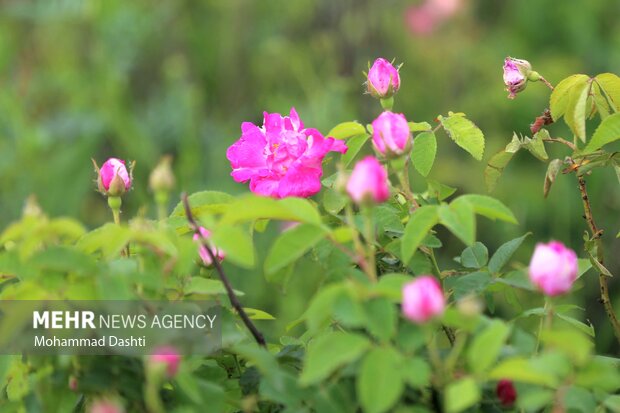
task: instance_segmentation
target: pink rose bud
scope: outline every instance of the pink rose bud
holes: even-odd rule
[[[125,161],[115,158],[109,158],[98,171],[98,181],[99,191],[104,194],[109,196],[116,197],[121,196],[131,188],[132,182],[131,174],[127,169],[125,165]]]
[[[533,72],[531,65],[528,61],[524,60],[507,57],[503,67],[503,78],[506,88],[509,93],[508,99],[514,99],[518,93],[526,88],[528,79]]]
[[[375,157],[369,156],[358,162],[355,166],[351,174],[347,183],[346,189],[349,195],[358,205],[366,202],[375,203],[381,203],[386,201],[390,195],[387,172]]]
[[[512,381],[505,379],[498,381],[496,389],[496,393],[499,400],[503,407],[511,407],[515,402],[517,397],[517,393]]]
[[[413,144],[408,123],[404,115],[395,113],[388,111],[384,111],[372,122],[373,134],[373,144],[377,151],[384,155],[393,156],[398,156],[403,154],[409,152]]]
[[[384,99],[390,97],[399,90],[400,84],[400,79],[398,69],[385,59],[381,58],[377,58],[369,70],[367,77],[367,91],[374,97]]]
[[[125,413],[124,407],[116,400],[101,399],[94,402],[93,403],[90,408],[89,413]]]
[[[421,324],[426,322],[435,317],[442,315],[445,309],[446,301],[440,285],[435,277],[428,275],[420,276],[408,283],[403,287],[402,310],[404,316],[415,323]]]
[[[578,274],[578,264],[576,252],[564,246],[561,242],[552,241],[547,244],[541,243],[537,244],[529,266],[529,277],[532,283],[538,287],[543,293],[549,296],[559,295],[569,291]]]
[[[209,254],[205,246],[201,244],[199,247],[199,254],[205,266],[209,266],[213,263]],[[215,247],[209,243],[211,246],[211,251],[216,258],[221,262],[225,257],[225,252]],[[208,240],[211,235],[210,231],[203,227],[200,227],[199,230],[203,238]],[[193,239],[200,243],[200,238],[198,234],[194,234]]]
[[[154,354],[149,357],[149,362],[150,366],[155,367],[161,365],[165,366],[165,370],[167,377],[172,378],[177,374],[181,360],[181,356],[175,348],[171,346],[162,346],[154,350]]]

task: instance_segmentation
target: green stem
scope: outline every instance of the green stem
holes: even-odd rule
[[[167,218],[168,212],[169,193],[166,191],[157,191],[155,194],[155,200],[157,207],[158,219],[161,221]]]
[[[409,178],[409,157],[407,156],[402,169],[398,170],[397,173],[400,182],[401,188],[405,197],[410,203],[413,210],[420,208],[411,189]]]
[[[381,98],[380,101],[381,105],[384,110],[391,111],[393,107],[394,101],[393,95],[392,97],[386,98]]]
[[[122,204],[122,200],[120,197],[116,196],[109,196],[107,200],[108,200],[108,204],[112,212],[114,221],[115,224],[120,225],[120,209]]]
[[[437,345],[435,335],[431,326],[428,325],[424,328],[426,336],[426,343],[429,359],[435,371],[434,380],[435,378],[435,385],[440,388],[442,387],[444,380],[444,368]]]
[[[369,266],[366,260],[365,255],[365,249],[361,241],[359,236],[359,232],[355,224],[351,204],[347,203],[345,206],[345,212],[346,222],[353,232],[353,239],[355,250],[357,263],[367,275],[370,280],[373,281],[372,273],[370,273]]]

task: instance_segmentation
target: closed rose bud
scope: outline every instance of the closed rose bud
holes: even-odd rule
[[[529,277],[532,283],[545,294],[549,296],[559,295],[568,292],[577,277],[578,271],[578,265],[577,256],[574,251],[564,246],[561,242],[552,241],[547,244],[541,243],[537,244],[529,266]]]
[[[194,233],[193,239],[201,244],[199,247],[199,254],[205,266],[209,266],[213,263],[211,258],[205,246],[200,243],[200,239],[199,235]],[[221,262],[225,257],[225,252],[211,245],[211,250],[214,256]],[[211,235],[210,231],[203,227],[199,228],[200,233],[204,239],[209,239]]]
[[[162,346],[154,350],[154,354],[150,356],[148,361],[149,367],[155,369],[160,368],[160,366],[164,367],[165,372],[168,378],[172,378],[177,374],[181,360],[181,356],[175,348],[171,346]]]
[[[127,169],[125,165],[125,161],[115,158],[110,158],[98,169],[96,164],[95,164],[98,174],[98,186],[100,192],[108,196],[117,197],[122,195],[130,189],[132,184],[131,174]]]
[[[171,156],[167,155],[167,156],[162,157],[159,163],[152,171],[149,178],[149,185],[151,189],[155,192],[163,191],[167,192],[173,189],[175,182],[175,178],[171,166],[172,160]]]
[[[90,408],[89,413],[126,413],[124,408],[119,401],[115,400],[104,399],[100,399],[93,402]]]
[[[499,400],[503,407],[511,407],[515,402],[517,397],[517,393],[512,381],[505,379],[498,381],[496,389],[496,393]]]
[[[367,77],[367,91],[374,97],[383,99],[391,97],[395,93],[397,92],[400,86],[400,79],[398,69],[385,59],[381,58],[377,58],[369,70]]]
[[[404,115],[395,113],[388,111],[384,111],[372,122],[373,134],[373,144],[377,151],[387,156],[399,156],[410,151],[413,144],[408,123]]]
[[[355,166],[348,180],[346,188],[347,192],[354,202],[358,204],[369,203],[381,203],[386,201],[390,197],[387,172],[375,157],[369,156],[358,162]]]
[[[506,88],[509,93],[508,98],[513,99],[517,96],[515,95],[523,90],[527,87],[528,78],[533,74],[531,65],[528,61],[524,60],[507,57],[505,60],[503,68],[503,78]],[[534,78],[529,80],[535,80]]]
[[[443,314],[446,305],[446,301],[440,285],[436,278],[429,275],[425,275],[416,278],[404,286],[402,292],[402,312],[405,317],[415,323],[421,324],[430,320]]]

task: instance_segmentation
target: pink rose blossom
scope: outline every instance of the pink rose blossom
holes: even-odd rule
[[[377,58],[369,70],[367,78],[367,91],[373,96],[379,98],[388,98],[398,91],[400,86],[400,78],[398,70],[388,60],[381,58]]]
[[[543,293],[549,296],[553,296],[560,295],[569,291],[578,274],[578,264],[576,252],[564,246],[561,242],[552,241],[547,244],[541,243],[537,244],[529,266],[529,277],[533,284],[537,286]]]
[[[213,263],[209,254],[205,246],[201,244],[199,247],[199,254],[205,266],[209,266]],[[214,256],[221,262],[225,257],[225,252],[211,245],[211,250]],[[211,235],[210,231],[203,227],[199,227],[199,230],[203,238],[208,240]],[[197,233],[193,235],[193,240],[200,243],[200,238]]]
[[[409,7],[406,12],[405,17],[406,23],[412,33],[416,35],[423,36],[429,35],[433,32],[444,22],[456,14],[463,7],[463,0],[426,0],[422,5]]]
[[[124,413],[125,411],[124,407],[116,400],[101,399],[96,401],[92,404],[90,408],[89,413]]]
[[[131,188],[132,182],[131,177],[125,165],[125,161],[115,158],[109,158],[102,166],[99,170],[99,176],[98,180],[99,188],[101,192],[111,196],[120,196]]]
[[[527,85],[528,75],[531,70],[531,65],[528,61],[524,60],[507,57],[505,60],[503,68],[503,78],[506,88],[509,93],[508,99],[514,99],[518,93],[525,89]]]
[[[435,317],[442,315],[445,309],[446,301],[439,283],[434,276],[426,275],[417,277],[412,281],[406,284],[403,288],[402,311],[405,317],[415,323],[421,324],[426,322]]]
[[[408,123],[404,115],[395,113],[388,111],[384,111],[372,122],[373,134],[373,143],[378,152],[385,155],[400,155],[409,151],[412,145],[412,140]]]
[[[177,374],[181,360],[181,356],[175,348],[171,346],[163,346],[154,350],[154,354],[149,357],[149,362],[152,366],[156,365],[161,364],[165,365],[167,377],[171,378]]]
[[[259,127],[249,122],[243,122],[241,138],[227,149],[227,157],[233,169],[231,174],[235,181],[242,182],[250,181],[250,190],[254,193],[275,198],[296,197],[310,197],[321,190],[322,162],[326,154],[331,151],[345,153],[347,148],[344,142],[330,137],[326,138],[316,129],[305,128],[294,108],[292,108],[289,116],[282,116],[277,113],[270,114],[265,111],[263,126]]]
[[[346,185],[346,189],[353,201],[359,204],[366,202],[381,203],[386,201],[389,197],[388,175],[385,169],[375,157],[368,156],[356,164]]]

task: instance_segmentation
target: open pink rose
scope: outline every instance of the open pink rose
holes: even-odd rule
[[[372,122],[373,134],[372,139],[374,147],[382,154],[387,155],[400,155],[409,151],[412,145],[412,140],[408,123],[404,115],[391,112],[392,111],[384,111]]]
[[[379,203],[385,202],[389,198],[388,173],[375,157],[368,156],[356,164],[346,185],[346,189],[353,201],[359,204],[366,202]]]
[[[154,354],[149,357],[149,363],[152,365],[163,364],[165,367],[166,375],[170,378],[174,377],[177,374],[180,362],[181,362],[181,356],[175,348],[171,346],[162,346],[154,350]]]
[[[559,295],[568,292],[576,279],[578,274],[578,262],[576,253],[572,250],[564,246],[561,242],[552,241],[547,244],[541,243],[537,244],[529,266],[529,277],[533,284],[537,286],[543,293],[549,296]]]
[[[424,275],[416,278],[403,286],[402,309],[404,316],[415,323],[421,324],[426,322],[433,318],[442,315],[445,309],[446,301],[442,289],[437,279],[429,275]]]
[[[131,188],[132,182],[131,177],[125,165],[125,161],[115,158],[110,158],[103,164],[99,170],[98,184],[101,192],[111,196],[120,196]]]
[[[321,190],[322,162],[326,154],[331,151],[345,153],[347,148],[343,141],[329,137],[325,138],[317,129],[305,128],[294,108],[292,108],[289,116],[282,116],[277,113],[270,114],[265,111],[263,126],[259,127],[249,122],[243,122],[241,138],[228,148],[227,156],[233,170],[231,174],[235,181],[240,182],[250,181],[250,190],[255,193],[276,198],[295,197],[310,197]]]
[[[210,266],[213,262],[205,246],[200,244],[199,249],[199,254],[205,266]],[[225,252],[211,245],[211,250],[214,256],[221,262],[225,257]],[[210,231],[203,227],[200,227],[199,230],[203,238],[208,240],[211,235]],[[200,243],[200,239],[199,235],[194,233],[193,240]]]
[[[367,80],[367,91],[373,96],[379,98],[388,98],[398,91],[400,84],[400,78],[398,70],[387,60],[383,58],[377,58],[374,62],[368,73]]]

